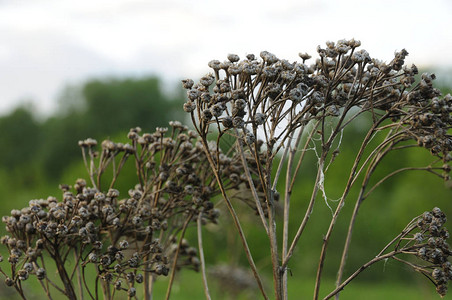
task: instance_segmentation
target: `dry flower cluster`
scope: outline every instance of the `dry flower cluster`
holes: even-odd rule
[[[320,286],[328,244],[338,217],[346,201],[351,201],[349,194],[352,187],[357,186],[360,190],[350,222],[349,231],[345,239],[342,261],[339,268],[337,286],[340,286],[356,217],[362,202],[380,184],[400,172],[411,170],[427,170],[449,181],[452,141],[449,131],[452,124],[452,97],[448,95],[442,97],[440,91],[433,87],[432,82],[436,77],[432,74],[422,74],[420,81],[416,82],[417,67],[404,65],[404,60],[408,53],[405,49],[396,53],[394,59],[388,63],[370,57],[367,51],[359,50],[360,42],[353,39],[327,43],[325,48],[318,47],[319,58],[312,64],[306,64],[311,56],[300,52],[301,62],[290,62],[265,51],[260,53],[260,59],[250,54],[241,60],[238,55],[230,54],[224,62],[214,60],[209,62],[212,73],[205,75],[196,83],[190,79],[182,81],[188,97],[183,109],[191,115],[192,122],[201,138],[206,154],[220,187],[225,184],[220,177],[222,164],[208,149],[208,141],[216,137],[218,150],[223,137],[237,141],[230,152],[232,156],[240,156],[264,231],[269,240],[274,282],[275,299],[287,299],[287,269],[294,250],[308,222],[317,198],[322,197],[332,211],[330,226],[324,236],[319,260],[314,297],[318,299]],[[362,116],[371,120],[361,144],[354,148],[356,155],[341,197],[335,204],[330,202],[324,187],[328,168],[340,154],[341,144],[346,127]],[[307,151],[314,151],[319,162],[310,168],[317,168],[317,176],[312,185],[312,196],[308,199],[295,199],[307,203],[307,207],[295,233],[289,233],[291,194],[298,175]],[[428,148],[436,161],[425,167],[408,166],[394,171],[373,185],[369,183],[376,167],[387,154],[393,150],[420,147]],[[238,218],[226,193],[222,193],[240,236],[250,264],[264,298],[268,298],[249,249]],[[275,203],[281,197],[284,215],[282,222],[278,222],[275,217]],[[282,226],[282,236],[278,236],[277,226]],[[376,145],[370,142],[376,138],[382,140]],[[359,175],[365,176],[360,185]],[[257,169],[257,173],[246,168]],[[297,210],[296,215],[304,213]],[[352,148],[356,145],[346,145]]]
[[[31,276],[36,276],[49,299],[54,288],[72,300],[87,295],[93,299],[99,299],[99,286],[105,299],[113,299],[118,292],[125,291],[130,298],[136,295],[137,284],[143,284],[145,296],[149,298],[152,292],[152,282],[159,276],[171,275],[171,283],[168,290],[168,298],[175,270],[184,267],[199,270],[198,249],[189,245],[184,236],[187,227],[194,222],[200,225],[217,221],[219,212],[211,201],[219,192],[195,134],[179,122],[170,122],[171,128],[158,128],[154,134],[141,133],[139,128],[132,129],[128,134],[131,144],[115,143],[109,140],[103,141],[100,150],[96,150],[97,142],[91,138],[79,142],[92,185],[90,188],[84,179],[78,179],[72,187],[61,185],[63,194],[60,200],[54,197],[30,201],[29,206],[19,210],[13,210],[10,216],[2,217],[9,234],[0,240],[8,249],[8,261],[11,267],[11,272],[1,269],[7,285],[14,287],[24,299],[23,282]],[[114,187],[122,168],[128,159],[134,159],[139,183],[123,197]],[[224,157],[228,182],[226,190],[236,190],[240,184],[241,163]],[[51,260],[56,264],[59,277],[59,282],[46,272]],[[111,173],[112,177],[107,185],[102,183]],[[89,279],[96,273],[94,285]]]
[[[449,232],[444,226],[446,220],[446,216],[439,208],[435,207],[432,211],[425,212],[421,215],[415,218],[406,226],[404,230],[387,245],[371,260],[365,264],[348,278],[324,299],[328,299],[336,295],[341,290],[363,270],[375,263],[390,258],[394,259],[407,265],[416,271],[421,273],[429,279],[436,287],[437,292],[442,298],[446,295],[448,288],[448,283],[452,278],[452,266],[448,259],[452,254],[452,250],[447,242],[449,238]],[[421,263],[415,263],[399,256],[405,255],[417,257]],[[395,246],[393,250],[388,252],[387,251],[391,246]]]
[[[373,263],[390,258],[401,261],[430,278],[441,296],[446,293],[452,270],[448,258],[451,253],[446,242],[449,235],[444,227],[445,214],[436,208],[415,219],[373,259],[343,281],[344,271],[356,218],[364,200],[384,182],[399,173],[411,170],[424,170],[449,181],[452,144],[450,130],[452,123],[452,96],[443,96],[433,86],[434,74],[423,74],[417,82],[417,67],[403,65],[408,52],[403,49],[388,63],[373,58],[364,50],[359,50],[360,42],[354,39],[327,43],[325,48],[318,47],[319,58],[309,65],[310,54],[300,53],[301,62],[290,62],[265,51],[260,53],[260,59],[250,53],[244,60],[231,53],[224,62],[213,60],[208,64],[212,71],[196,83],[190,79],[182,80],[188,99],[182,108],[190,115],[195,130],[191,131],[179,122],[170,122],[170,130],[158,127],[155,133],[141,133],[141,129],[135,128],[129,132],[130,145],[105,140],[98,151],[96,140],[88,139],[79,142],[89,177],[89,184],[83,179],[77,180],[73,187],[62,185],[62,199],[32,200],[27,208],[12,211],[10,216],[2,218],[10,234],[1,240],[8,250],[8,260],[11,270],[1,269],[9,286],[13,286],[25,300],[23,282],[31,276],[36,276],[48,298],[57,290],[70,299],[87,297],[98,300],[100,291],[105,299],[113,299],[118,292],[125,292],[129,298],[137,298],[137,286],[142,283],[144,300],[152,298],[153,282],[160,276],[170,276],[166,298],[169,299],[176,269],[187,267],[202,271],[206,299],[210,299],[203,248],[201,226],[207,223],[216,223],[219,213],[212,201],[219,194],[226,205],[241,242],[257,285],[264,299],[269,299],[268,290],[255,263],[240,218],[234,208],[235,200],[244,201],[259,217],[263,233],[268,237],[272,268],[274,298],[280,300],[288,298],[287,275],[293,254],[310,219],[315,203],[321,198],[331,210],[330,225],[323,236],[314,290],[314,299],[318,300],[328,245],[345,202],[354,205],[344,243],[336,287],[325,299],[339,296],[339,292],[354,278]],[[348,145],[355,153],[355,159],[348,170],[341,198],[331,202],[325,189],[329,168],[339,156],[346,128],[358,118],[367,118],[366,133],[359,145]],[[435,161],[424,167],[407,166],[393,171],[378,180],[372,180],[376,168],[391,151],[423,147],[430,151]],[[293,187],[301,180],[309,180],[298,175],[309,151],[315,154],[318,163],[309,167],[317,170],[310,198],[292,199]],[[114,188],[125,164],[130,158],[134,161],[138,183],[125,195]],[[197,227],[198,247],[191,247],[184,238],[186,230],[193,224]],[[306,211],[290,212],[291,201],[303,201]],[[54,279],[47,270],[48,261],[55,263],[59,277]],[[276,201],[284,212],[281,219],[275,218]],[[417,264],[405,259],[404,255],[420,258],[423,263]],[[349,195],[352,188],[359,190],[355,200]],[[251,195],[252,200],[242,197],[244,189]],[[291,231],[295,222],[297,230]],[[394,244],[394,251],[387,251]]]

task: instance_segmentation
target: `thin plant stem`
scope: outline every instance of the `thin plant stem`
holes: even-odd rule
[[[209,152],[209,148],[205,139],[206,138],[202,138],[201,141],[203,144],[205,153],[207,158],[216,178],[218,184],[223,198],[224,199],[234,223],[235,226],[238,231],[241,241],[249,263],[259,288],[264,298],[268,299],[265,291],[264,286],[258,272],[255,264],[250,250],[244,233],[242,228],[238,217],[226,192],[222,181],[219,175],[216,171],[216,167],[211,155]]]
[[[86,283],[85,268],[86,267],[82,266],[82,276],[84,285],[88,293],[92,300],[96,299],[95,298],[92,294],[89,287],[88,286],[87,281]]]
[[[148,264],[145,264],[145,270],[143,286],[143,296],[145,300],[151,300],[152,298],[152,287],[153,277],[151,273],[148,269]]]
[[[245,174],[248,180],[248,182],[250,186],[250,190],[252,194],[255,201],[256,207],[258,211],[261,220],[267,234],[268,235],[270,234],[269,229],[270,231],[269,226],[266,221],[264,212],[263,212],[261,203],[255,187],[253,181],[253,180],[249,171],[246,160],[243,147],[240,141],[238,139],[237,144],[237,145],[242,162]]]
[[[289,138],[288,145],[285,150],[289,150],[289,156],[287,161],[285,185],[284,202],[283,230],[282,257],[286,257],[288,249],[289,231],[290,209],[290,202],[291,192],[290,181],[293,176],[292,171],[295,154],[302,137],[304,127],[301,127],[297,135],[297,138],[293,146],[290,142],[291,138]],[[282,287],[283,299],[287,300],[288,296],[287,277],[287,270],[282,268]]]
[[[202,236],[202,213],[199,213],[197,220],[197,226],[198,244],[199,254],[201,266],[202,279],[203,279],[204,292],[207,300],[210,300],[211,298],[209,291],[206,272],[206,268],[204,254]]]
[[[20,280],[18,284],[14,284],[14,286],[17,292],[18,292],[22,299],[26,300],[26,299],[25,295],[21,286],[21,283]]]
[[[319,160],[319,164],[316,178],[309,204],[302,221],[299,226],[296,235],[295,235],[285,257],[283,259],[281,267],[286,268],[289,261],[293,254],[295,248],[307,224],[312,213],[316,197],[319,190],[319,184],[324,165],[324,160],[325,158],[323,153]]]
[[[326,252],[329,240],[331,236],[333,229],[338,217],[341,210],[344,205],[345,200],[353,184],[353,180],[360,161],[367,146],[369,141],[373,135],[374,129],[378,123],[374,123],[374,124],[368,132],[362,143],[354,162],[351,170],[350,175],[343,193],[340,200],[334,213],[327,232],[324,237],[319,260],[319,265],[317,271],[315,288],[314,295],[314,300],[318,299],[320,288],[321,277],[323,269]]]
[[[190,214],[186,219],[183,225],[176,252],[173,259],[172,268],[170,276],[167,290],[165,300],[169,300],[171,292],[172,287],[174,280],[177,267],[177,262],[180,248],[188,225],[192,218],[192,214]]]
[[[365,195],[364,198],[366,198],[378,187],[384,182],[390,178],[400,173],[408,171],[426,171],[431,173],[442,178],[441,174],[434,172],[433,170],[437,169],[438,170],[443,170],[441,169],[443,168],[439,167],[425,166],[427,167],[409,167],[401,168],[392,172],[384,177],[375,184],[369,190]]]
[[[74,257],[76,264],[77,280],[79,290],[79,294],[80,300],[84,300],[84,296],[82,279],[81,275],[80,264],[80,257],[81,256],[77,255],[77,248],[74,248]]]
[[[82,156],[85,167],[89,175],[90,179],[91,182],[94,187],[97,188],[96,182],[95,182],[92,170],[89,165],[87,160],[85,151],[85,147],[83,147],[81,148],[82,152]]]
[[[338,269],[338,273],[336,281],[336,285],[339,285],[342,277],[346,262],[348,254],[351,241],[352,234],[355,222],[361,203],[367,198],[370,192],[364,195],[365,190],[370,179],[370,176],[373,172],[378,164],[381,160],[393,147],[389,147],[389,148],[383,151],[380,155],[375,155],[379,157],[370,164],[369,168],[365,177],[353,211],[352,215],[350,219],[349,226],[345,242],[340,265]],[[397,171],[391,173],[392,175],[384,178],[374,185],[371,189],[371,192],[377,186],[384,182],[388,178],[398,173]],[[335,295],[337,300],[339,297],[339,293]]]
[[[56,266],[58,271],[58,273],[63,284],[65,289],[65,294],[69,299],[73,300],[77,299],[72,283],[70,279],[64,266],[64,264],[57,249],[55,249],[55,252],[53,258],[55,261]]]
[[[309,145],[311,142],[317,129],[321,122],[317,122],[313,127],[309,134],[307,138],[304,146],[301,150],[301,154],[298,160],[298,162],[292,176],[292,181],[291,181],[289,190],[292,191],[300,169],[305,156]]]
[[[367,268],[375,263],[385,259],[386,259],[390,258],[402,252],[398,251],[393,251],[384,255],[378,256],[363,265],[351,275],[334,290],[326,296],[323,300],[326,300],[331,298],[341,291],[347,285],[363,271]]]
[[[45,293],[46,293],[47,299],[52,300],[52,298],[49,291],[46,287],[44,283],[43,284],[42,280],[39,280],[39,282]]]

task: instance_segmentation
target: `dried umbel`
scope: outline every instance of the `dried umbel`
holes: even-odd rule
[[[448,131],[452,123],[452,96],[448,95],[441,97],[441,92],[433,87],[434,74],[422,74],[420,82],[416,83],[415,76],[418,72],[416,66],[404,67],[404,59],[409,53],[405,50],[398,52],[389,64],[372,58],[365,50],[357,50],[361,42],[353,40],[341,40],[336,43],[328,42],[326,48],[318,48],[319,58],[311,66],[305,62],[310,57],[300,53],[303,62],[290,62],[265,51],[260,54],[261,60],[256,59],[254,55],[249,55],[241,61],[237,55],[229,55],[227,62],[212,61],[208,64],[213,70],[213,74],[208,74],[201,78],[196,85],[192,79],[184,80],[184,86],[187,90],[188,100],[184,106],[185,110],[193,115],[193,121],[201,135],[207,135],[212,126],[218,130],[220,136],[227,132],[238,132],[240,138],[253,150],[255,146],[263,142],[255,137],[263,138],[266,149],[273,153],[284,147],[287,140],[299,128],[304,129],[308,123],[316,124],[321,121],[322,130],[326,130],[325,125],[326,120],[335,118],[342,126],[336,126],[340,131],[354,116],[370,111],[375,124],[380,124],[384,121],[391,120],[396,131],[398,140],[413,139],[447,162],[450,158],[449,153],[452,149],[452,139]],[[333,131],[329,139],[323,142],[328,147],[337,133]]]
[[[452,267],[449,258],[452,254],[449,244],[447,242],[449,235],[448,231],[444,226],[446,220],[446,216],[439,208],[435,207],[432,211],[429,211],[415,218],[388,244],[371,260],[362,266],[348,278],[341,283],[336,289],[323,299],[330,299],[340,291],[361,272],[373,264],[383,260],[394,259],[405,264],[414,270],[421,273],[430,279],[432,283],[436,286],[436,290],[441,297],[446,296],[448,283],[452,278]],[[413,262],[410,258],[414,257],[417,262]],[[392,251],[388,250],[393,247]]]
[[[406,250],[408,253],[413,254],[428,264],[421,267],[415,265],[415,270],[420,272],[430,278],[435,285],[437,291],[442,297],[446,295],[448,282],[452,279],[452,266],[448,259],[452,255],[452,251],[447,241],[450,238],[448,230],[444,226],[446,219],[445,214],[439,208],[435,208],[430,212],[426,212],[418,218],[416,223],[417,229],[413,236],[414,245]]]
[[[291,62],[266,51],[260,52],[260,59],[251,54],[242,59],[232,53],[224,62],[213,60],[207,65],[213,70],[197,82],[189,79],[183,81],[183,86],[187,91],[187,100],[183,108],[190,115],[212,169],[219,175],[222,169],[222,161],[210,153],[212,148],[219,148],[224,140],[234,145],[226,155],[230,157],[240,157],[251,194],[265,232],[269,239],[273,270],[275,297],[279,299],[287,299],[287,269],[294,250],[308,222],[318,195],[322,196],[332,213],[331,223],[323,238],[315,287],[314,300],[319,297],[320,285],[328,244],[338,217],[354,185],[360,190],[350,222],[349,231],[345,239],[343,258],[338,271],[338,286],[341,281],[356,217],[362,202],[379,185],[402,171],[424,169],[449,181],[452,144],[450,130],[452,123],[452,95],[442,96],[432,83],[435,78],[434,74],[422,74],[420,80],[416,82],[417,67],[403,65],[408,52],[404,49],[396,53],[394,59],[387,63],[371,57],[368,52],[359,48],[362,43],[354,39],[326,43],[326,47],[318,47],[318,58],[310,64],[311,55],[300,54],[301,62]],[[366,118],[366,134],[357,145],[348,145],[356,155],[341,197],[337,202],[330,201],[325,190],[326,171],[339,155],[346,128],[358,118]],[[307,151],[313,151],[318,161],[308,168],[317,170],[316,179],[312,186],[312,197],[304,200],[308,205],[303,217],[295,219],[299,225],[294,235],[289,234],[290,210],[290,196]],[[388,153],[397,149],[409,149],[421,146],[429,150],[435,159],[433,163],[423,167],[408,166],[394,171],[372,185],[370,180],[377,166]],[[222,192],[240,236],[258,285],[262,285],[237,216],[226,194]],[[281,238],[276,230],[275,203],[280,197],[284,212]],[[213,147],[208,141],[215,139],[217,144]],[[218,184],[222,187],[222,179],[216,175]],[[265,290],[261,287],[262,297],[267,298]],[[276,188],[285,190],[279,193]],[[295,236],[290,242],[289,236]]]
[[[144,292],[149,297],[151,293],[149,289],[150,282],[161,276],[171,275],[171,284],[176,269],[183,267],[198,270],[200,265],[197,249],[189,246],[183,236],[190,223],[198,222],[200,226],[210,222],[216,223],[219,213],[212,200],[219,192],[211,171],[197,141],[196,135],[179,122],[170,122],[170,128],[159,128],[153,133],[141,133],[140,128],[134,128],[127,134],[131,144],[116,143],[109,140],[103,141],[97,151],[98,142],[90,138],[79,142],[92,186],[83,179],[78,179],[73,186],[61,185],[62,198],[51,197],[30,201],[28,207],[11,211],[11,216],[6,216],[2,219],[9,234],[0,240],[7,248],[11,274],[1,271],[6,277],[7,284],[14,287],[25,298],[21,282],[35,276],[41,282],[46,293],[50,299],[49,282],[70,299],[76,299],[86,292],[90,297],[97,298],[98,288],[87,282],[85,276],[89,272],[97,274],[96,284],[102,287],[104,299],[113,299],[116,293],[123,291],[130,297],[135,297],[137,285],[144,283]],[[114,188],[124,164],[131,159],[135,165],[138,178],[137,184],[125,193]],[[222,176],[228,183],[225,188],[229,191],[238,190],[243,183],[243,179],[233,180],[229,178],[241,174],[241,163],[225,157],[229,167]],[[47,260],[54,260],[61,282],[61,287],[50,278]],[[218,157],[225,156],[219,150]],[[75,264],[69,262],[75,259]]]

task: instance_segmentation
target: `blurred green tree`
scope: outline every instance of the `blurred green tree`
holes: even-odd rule
[[[40,125],[33,115],[31,106],[20,106],[7,116],[0,118],[0,165],[4,168],[11,170],[14,168],[28,164],[30,160],[34,159],[35,154],[33,150],[39,142],[40,138]]]
[[[89,81],[79,88],[72,86],[67,87],[60,96],[58,113],[46,120],[42,126],[43,143],[40,155],[46,174],[49,178],[59,178],[67,164],[79,158],[80,152],[76,141],[90,137],[97,139],[115,135],[121,131],[125,131],[132,127],[141,126],[147,131],[166,124],[171,120],[182,118],[181,107],[182,99],[172,98],[162,92],[160,80],[156,77],[146,77],[144,78],[107,79],[97,79]]]

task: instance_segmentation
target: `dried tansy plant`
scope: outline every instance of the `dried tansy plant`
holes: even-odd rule
[[[433,85],[434,74],[424,74],[416,81],[417,68],[404,66],[404,60],[408,53],[403,49],[388,63],[374,59],[364,50],[359,50],[360,41],[342,40],[318,49],[319,58],[309,65],[309,54],[300,54],[301,62],[290,62],[265,51],[258,58],[250,54],[241,60],[238,55],[229,55],[226,61],[211,61],[208,66],[214,70],[195,83],[191,78],[183,81],[188,98],[183,108],[190,116],[195,130],[191,131],[179,122],[170,122],[170,128],[159,128],[153,133],[142,133],[140,128],[130,129],[128,145],[105,140],[99,146],[93,138],[79,142],[88,175],[87,180],[79,179],[73,186],[61,185],[62,197],[32,200],[26,208],[14,211],[3,219],[9,234],[1,239],[7,250],[8,268],[1,268],[6,284],[15,288],[23,299],[27,297],[23,282],[37,278],[49,300],[62,294],[71,299],[112,299],[121,294],[131,298],[151,299],[155,280],[162,276],[170,276],[166,296],[169,300],[176,270],[183,267],[201,270],[206,298],[210,300],[202,239],[202,224],[216,223],[219,213],[212,200],[217,196],[224,201],[237,231],[258,288],[264,299],[269,299],[269,288],[265,286],[254,260],[239,216],[234,209],[235,201],[244,201],[259,218],[263,234],[268,237],[273,277],[272,295],[279,300],[288,298],[287,274],[294,252],[308,224],[316,201],[324,201],[331,211],[329,228],[320,239],[321,246],[313,297],[318,300],[328,246],[338,219],[346,202],[353,207],[338,269],[336,288],[323,298],[339,297],[339,292],[367,267],[384,259],[396,259],[428,277],[442,296],[447,292],[447,283],[452,277],[445,215],[438,207],[414,219],[376,256],[344,280],[344,271],[357,216],[363,202],[377,187],[397,174],[411,170],[424,170],[449,181],[452,144],[451,129],[452,95],[443,96]],[[329,167],[339,160],[346,128],[360,119],[365,134],[358,145],[347,145],[347,151],[354,151],[354,160],[345,171],[347,175],[338,201],[330,201],[325,188]],[[433,162],[425,166],[405,166],[375,179],[375,170],[388,153],[421,147],[428,149],[432,154]],[[298,176],[306,163],[315,173],[310,197],[291,199],[295,184],[311,178]],[[125,164],[132,160],[137,174],[137,184],[126,191],[116,189]],[[193,226],[197,227],[198,245],[193,248],[184,238],[186,231]],[[291,211],[291,201],[302,201],[306,211]],[[282,218],[276,218],[276,205],[282,207]],[[314,165],[306,158],[308,152],[317,159]]]
[[[338,272],[337,289],[327,297],[337,294],[349,281],[341,281],[356,218],[361,204],[376,187],[396,174],[410,170],[425,170],[449,181],[452,141],[450,131],[452,120],[452,95],[443,96],[432,84],[434,74],[423,74],[417,83],[415,77],[418,72],[416,66],[404,66],[404,60],[408,53],[405,49],[396,53],[394,59],[388,63],[372,58],[365,50],[359,50],[360,42],[355,40],[341,40],[336,43],[328,42],[325,48],[318,47],[319,58],[311,64],[306,63],[311,57],[307,54],[300,54],[302,62],[290,62],[265,51],[260,53],[260,59],[251,54],[242,60],[236,55],[229,55],[224,62],[214,60],[208,63],[213,72],[206,75],[196,83],[190,79],[182,81],[188,97],[183,109],[190,114],[194,126],[200,137],[207,157],[240,236],[251,268],[264,298],[268,299],[239,220],[227,193],[223,192],[226,182],[222,176],[223,162],[217,155],[224,137],[236,142],[229,152],[230,157],[240,157],[263,229],[269,240],[274,283],[273,291],[276,299],[287,299],[287,270],[295,248],[309,221],[314,204],[321,197],[331,209],[330,225],[323,237],[314,291],[314,299],[318,299],[328,245],[339,215],[346,202],[350,202],[350,190],[355,186],[360,194],[354,201],[355,207],[351,217],[348,233],[344,240],[343,256]],[[355,160],[347,173],[349,178],[344,185],[342,195],[336,202],[329,201],[325,189],[328,168],[340,155],[345,128],[359,118],[368,119],[367,133],[358,145],[346,145],[355,152]],[[430,150],[434,161],[425,167],[408,166],[391,172],[379,180],[370,180],[377,166],[387,154],[394,150],[415,148],[421,146]],[[312,186],[312,195],[307,199],[295,199],[307,203],[305,212],[296,211],[297,219],[291,217],[290,202],[294,186],[301,178],[299,172],[308,151],[314,151],[318,163],[309,167],[315,168],[317,174]],[[396,258],[402,252],[417,255],[412,247],[398,247],[388,257]],[[278,199],[283,207],[284,214],[282,222],[275,218],[275,204]],[[445,286],[441,281],[435,280],[441,295],[445,293]],[[289,222],[297,222],[298,230],[289,233]],[[208,141],[216,139],[216,148]],[[276,229],[281,225],[282,231]]]
[[[91,138],[79,142],[89,175],[89,182],[79,178],[72,187],[65,185],[60,186],[63,194],[60,200],[54,197],[30,201],[29,206],[19,210],[13,210],[10,216],[2,217],[9,235],[2,237],[1,242],[7,247],[10,270],[1,269],[7,286],[13,286],[22,297],[27,298],[22,285],[27,280],[37,278],[49,299],[62,294],[71,299],[89,298],[94,299],[113,299],[120,293],[126,293],[129,298],[136,297],[138,288],[142,285],[144,299],[151,299],[153,283],[159,276],[170,276],[167,295],[169,299],[175,271],[183,266],[198,270],[202,264],[198,256],[198,247],[191,247],[183,237],[187,229],[194,222],[198,227],[211,222],[216,223],[219,213],[211,200],[218,194],[219,190],[196,135],[178,122],[170,122],[170,128],[157,128],[156,133],[141,133],[139,128],[132,129],[129,133],[130,144],[115,143],[108,140],[102,142],[101,147],[97,152],[97,142]],[[114,186],[127,160],[134,160],[139,182],[123,196]],[[242,181],[238,175],[242,173],[240,161],[224,157],[228,171],[226,190],[236,190]],[[56,279],[51,273],[56,268],[58,275]]]

